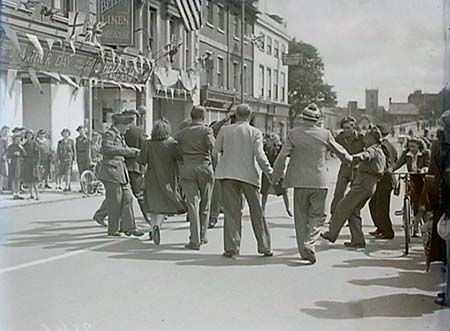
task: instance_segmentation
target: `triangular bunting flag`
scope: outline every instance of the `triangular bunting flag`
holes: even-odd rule
[[[42,71],[40,72],[58,81],[59,83],[61,80],[61,79],[59,75],[58,74],[45,71]]]
[[[36,73],[35,70],[30,68],[29,70],[28,68],[28,72],[30,76],[30,78],[34,87],[39,90],[40,95],[41,94],[45,93],[43,91],[40,83]]]
[[[51,50],[52,52],[53,43],[54,45],[55,40],[50,38],[47,38],[46,41],[50,52]]]
[[[117,64],[116,63],[116,54],[114,50],[112,48],[111,50],[111,54],[113,65]]]
[[[7,80],[6,85],[8,93],[11,97],[13,91],[17,75],[18,71],[19,70],[12,69],[8,69],[7,72]]]
[[[36,35],[30,34],[27,33],[26,35],[37,51],[39,55],[41,62],[44,56],[44,51],[42,46],[39,41],[38,37]]]
[[[75,83],[69,76],[62,74],[60,74],[61,78],[65,81],[70,85],[76,89],[78,89],[81,87]]]
[[[71,56],[74,56],[76,53],[75,44],[73,40],[70,40],[69,43],[72,50],[72,52]]]
[[[14,30],[3,24],[2,28],[4,31],[7,38],[12,42],[14,47],[19,54],[20,56],[21,52],[20,45],[17,34]]]

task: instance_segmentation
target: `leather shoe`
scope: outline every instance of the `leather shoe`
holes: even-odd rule
[[[155,225],[154,227],[153,225],[153,240],[155,244],[155,245],[159,245],[160,243],[160,231],[159,226]]]
[[[332,243],[335,243],[336,240],[334,240],[330,237],[329,232],[324,232],[326,233],[320,233],[320,236],[324,239]]]
[[[271,251],[267,251],[263,253],[259,253],[262,254],[265,256],[263,257],[272,257],[273,256],[273,252]]]
[[[304,248],[305,249],[302,249],[300,254],[302,258],[303,259],[308,260],[311,264],[315,264],[317,260],[316,261],[316,256],[314,252],[312,250]]]
[[[344,242],[344,246],[350,248],[365,248],[365,243],[356,243],[348,242]]]
[[[239,253],[237,252],[230,251],[226,251],[222,254],[224,257],[231,258],[239,256]]]
[[[184,246],[186,249],[195,250],[199,251],[200,249],[200,244],[190,243],[189,243]]]
[[[374,231],[369,232],[369,235],[374,236],[376,236],[383,233],[380,229],[377,229]]]
[[[127,236],[131,236],[140,237],[144,235],[144,232],[136,229],[131,231],[126,231],[125,234]]]
[[[205,238],[203,239],[201,239],[201,244],[203,245],[204,244],[208,244],[208,240]]]
[[[122,235],[118,232],[113,232],[115,233],[108,233],[108,236],[120,237]]]
[[[208,227],[210,229],[215,227],[217,223],[218,222],[217,217],[210,217]]]
[[[390,240],[394,239],[394,235],[392,234],[393,235],[388,235],[384,233],[380,233],[374,236],[376,237],[374,238],[379,239],[383,239]]]
[[[107,227],[107,225],[104,221],[104,220],[93,218],[94,221],[98,224],[104,227]]]

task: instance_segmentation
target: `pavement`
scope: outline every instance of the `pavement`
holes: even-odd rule
[[[185,250],[183,246],[188,240],[189,230],[184,216],[169,218],[164,225],[161,245],[157,247],[145,237],[109,239],[105,230],[92,221],[91,216],[103,197],[59,201],[49,204],[37,204],[1,210],[0,235],[0,318],[2,331],[17,330],[222,330],[387,330],[449,330],[450,311],[433,303],[436,292],[442,288],[443,278],[440,264],[433,264],[430,272],[426,273],[421,239],[414,239],[411,254],[403,257],[401,218],[393,216],[397,236],[393,241],[368,239],[366,250],[349,250],[342,243],[350,238],[348,228],[344,228],[336,244],[318,241],[318,262],[311,266],[300,260],[296,247],[293,219],[286,216],[281,198],[271,197],[266,211],[271,233],[274,256],[270,258],[258,256],[247,210],[244,215],[241,257],[229,260],[222,257],[223,243],[222,218],[216,228],[208,232],[209,243],[198,252]],[[365,234],[373,228],[366,207],[363,212]],[[334,185],[337,161],[330,160],[330,188]],[[401,206],[401,198],[394,197],[392,211]],[[137,222],[141,228],[148,228],[140,217]],[[328,195],[328,205],[333,195]]]

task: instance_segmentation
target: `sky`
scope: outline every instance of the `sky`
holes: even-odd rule
[[[406,102],[409,94],[418,89],[427,92],[438,92],[449,80],[450,73],[445,62],[446,43],[450,49],[450,0],[260,0],[260,11],[281,15],[287,20],[288,32],[291,36],[315,46],[322,57],[325,65],[325,81],[333,86],[337,93],[339,106],[346,106],[349,100],[357,100],[359,107],[365,108],[365,88],[379,88],[379,104],[387,108],[389,97],[395,102]]]

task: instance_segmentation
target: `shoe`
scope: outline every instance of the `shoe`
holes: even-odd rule
[[[83,193],[83,190],[81,189],[77,192],[79,193]]]
[[[107,225],[104,220],[100,219],[93,218],[94,221],[98,224],[104,227],[107,227]]]
[[[365,248],[365,243],[356,243],[348,242],[344,242],[344,246],[348,248]]]
[[[208,227],[210,229],[215,227],[218,221],[217,217],[210,217]]]
[[[315,253],[312,250],[305,248],[301,250],[300,254],[302,258],[303,259],[308,261],[312,264],[315,264],[317,260],[316,257]]]
[[[62,190],[62,187],[61,186],[57,186],[58,191],[59,190]]]
[[[68,188],[64,188],[63,191],[64,192],[69,192],[69,189]]]
[[[383,239],[390,240],[394,239],[394,235],[392,234],[393,235],[388,235],[384,233],[380,233],[374,236],[376,237],[374,238],[379,239]]]
[[[273,252],[272,251],[268,251],[263,253],[264,257],[272,257],[273,256]]]
[[[153,234],[153,240],[155,244],[155,245],[159,245],[160,243],[160,231],[159,226],[155,225],[152,230]]]
[[[194,250],[198,250],[196,251],[200,250],[200,244],[189,243],[184,246],[187,249]]]
[[[446,297],[438,297],[433,301],[437,304],[441,306],[445,306],[445,307],[449,306],[449,304],[445,298]]]
[[[440,292],[438,293],[437,294],[437,298],[445,298],[445,292]]]
[[[13,200],[19,200],[19,197],[17,196],[13,196]]]
[[[46,189],[50,189],[53,188],[49,185],[47,184],[43,187]]]
[[[71,187],[70,188],[69,186],[68,191],[71,192]]]
[[[288,209],[286,209],[286,213],[287,213],[289,217],[293,217],[293,216],[292,212]]]
[[[25,200],[25,198],[19,195],[15,197],[18,199],[16,200]]]
[[[332,243],[335,243],[336,240],[334,240],[330,237],[329,232],[324,232],[326,233],[320,233],[320,236],[324,239]]]
[[[419,238],[419,236],[418,232],[413,232],[412,236],[410,237],[415,238]]]
[[[34,198],[34,196],[32,195],[30,196],[29,196],[28,200],[33,200]]]
[[[222,255],[223,257],[232,258],[239,256],[239,252],[227,251],[225,251]]]
[[[125,235],[127,236],[131,236],[140,237],[144,235],[144,232],[137,229],[136,229],[129,231],[125,231]]]
[[[204,244],[208,244],[208,240],[205,238],[203,239],[201,239],[201,244],[203,245]]]
[[[383,233],[380,229],[377,229],[374,231],[369,232],[369,235],[374,236],[376,236]]]
[[[118,232],[110,233],[108,231],[108,236],[119,237],[122,235]]]

